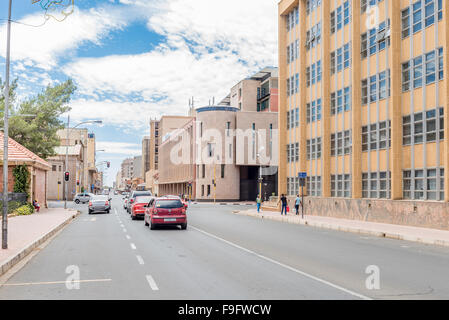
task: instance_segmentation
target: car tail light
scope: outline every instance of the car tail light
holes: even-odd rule
[[[92,206],[92,202],[89,202],[89,206],[91,207]]]
[[[107,207],[109,205],[109,201],[106,201],[105,204]]]
[[[183,208],[181,213],[184,215],[186,214],[186,210],[184,209]]]
[[[134,199],[132,199],[131,198],[130,203],[133,203],[134,201]]]

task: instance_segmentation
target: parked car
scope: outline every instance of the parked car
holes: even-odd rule
[[[93,196],[89,202],[88,209],[89,214],[91,214],[94,212],[103,212],[110,213],[111,205],[111,201],[112,199],[107,196],[103,195],[99,195],[97,196]]]
[[[126,208],[128,213],[131,213],[131,207],[134,202],[136,197],[139,196],[152,196],[152,193],[149,191],[133,191],[129,197],[129,199],[127,203],[127,207]]]
[[[185,207],[179,198],[180,197],[161,197],[150,201],[150,203],[146,209],[144,217],[145,226],[150,226],[150,229],[153,230],[159,225],[180,225],[183,230],[187,229],[187,218],[186,211]]]
[[[134,202],[131,207],[131,218],[132,220],[136,220],[138,218],[143,218],[145,213],[145,208],[150,202],[150,201],[154,199],[154,197],[150,196],[137,196]]]
[[[90,193],[89,193],[83,192],[85,193],[80,193],[76,194],[74,198],[74,202],[77,204],[82,203],[86,203],[90,201],[93,196],[95,196],[94,194]]]

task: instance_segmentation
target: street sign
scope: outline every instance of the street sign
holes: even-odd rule
[[[299,172],[298,174],[298,178],[302,179],[306,179],[307,177],[307,172]]]

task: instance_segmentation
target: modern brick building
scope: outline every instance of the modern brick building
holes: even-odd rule
[[[449,199],[449,90],[447,79],[449,72],[449,2],[440,0],[282,0],[279,4],[279,112],[280,142],[279,192],[292,196],[300,192],[298,172],[308,172],[307,186],[308,202],[312,212],[328,215],[350,216],[356,218],[367,217],[369,211],[381,221],[414,224],[417,216],[426,214],[430,201],[435,220],[428,225],[438,226],[437,219],[443,217],[447,224],[447,203]],[[387,217],[392,212],[401,212],[397,217]]]

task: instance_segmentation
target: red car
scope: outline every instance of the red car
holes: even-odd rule
[[[132,220],[136,220],[138,218],[143,218],[145,214],[145,211],[146,207],[154,197],[148,196],[140,196],[136,197],[134,202],[131,206],[131,218]]]
[[[184,205],[181,200],[177,197],[169,198],[171,197],[163,197],[154,199],[150,202],[149,207],[146,208],[144,218],[145,226],[150,226],[150,229],[153,230],[159,225],[180,225],[183,230],[187,229],[187,219],[186,210]]]

